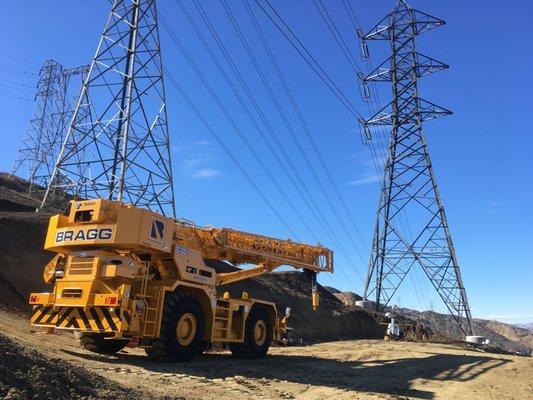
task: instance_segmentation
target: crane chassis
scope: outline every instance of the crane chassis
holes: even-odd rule
[[[223,291],[223,285],[270,273],[283,265],[306,271],[311,279],[313,309],[319,306],[316,273],[333,271],[333,252],[319,244],[315,246],[224,228],[207,228],[168,218],[151,211],[109,200],[99,199],[71,202],[66,214],[51,216],[44,248],[57,253],[44,269],[43,279],[54,288],[48,293],[32,293],[29,298],[33,309],[31,325],[73,331],[83,347],[97,353],[114,354],[128,345],[143,347],[151,359],[185,361],[218,343],[229,347],[234,356],[241,358],[260,358],[266,354],[271,343],[285,333],[288,314],[279,319],[274,302],[252,298],[244,291],[238,299]],[[252,267],[221,273],[206,265],[205,260],[223,260],[235,265],[247,265]]]

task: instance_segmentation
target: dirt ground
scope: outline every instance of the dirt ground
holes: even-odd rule
[[[233,359],[228,352],[212,353],[198,357],[187,363],[168,364],[149,362],[141,349],[127,349],[114,357],[104,357],[80,349],[71,334],[47,334],[30,327],[26,317],[0,310],[0,334],[26,352],[36,353],[41,361],[46,359],[65,370],[64,361],[72,366],[74,376],[79,380],[80,371],[87,371],[87,385],[91,385],[98,395],[70,392],[64,398],[108,398],[122,390],[124,399],[136,392],[135,398],[200,399],[333,399],[338,400],[351,399],[527,399],[533,396],[533,358],[482,353],[457,346],[426,343],[398,342],[385,342],[377,340],[344,341],[324,343],[303,347],[273,347],[266,358],[258,361]],[[28,377],[17,376],[21,381],[33,386],[34,365],[26,365]],[[96,374],[105,378],[99,386],[93,384]],[[62,380],[54,370],[50,385]],[[9,398],[26,398],[18,395],[25,388],[19,388]],[[5,354],[0,354],[3,365],[10,358]],[[7,380],[7,376],[0,376],[0,382]],[[55,393],[49,387],[47,393]]]

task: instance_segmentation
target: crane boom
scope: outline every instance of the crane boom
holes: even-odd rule
[[[306,269],[317,272],[333,272],[333,251],[320,245],[310,245],[246,232],[227,228],[209,228],[196,226],[177,220],[176,227],[177,242],[184,246],[194,248],[202,252],[203,257],[209,259],[226,260],[236,265],[245,264],[261,264],[267,268],[274,269],[283,265]]]

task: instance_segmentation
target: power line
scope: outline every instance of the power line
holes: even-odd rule
[[[13,98],[24,101],[33,102],[34,100],[27,98],[22,97],[8,94],[4,93],[0,93],[0,96],[8,97]]]
[[[226,117],[235,130],[238,135],[247,147],[262,169],[293,211],[301,220],[304,226],[308,227],[308,224],[299,212],[297,207],[283,189],[283,188],[261,158],[260,156],[241,130],[211,86],[176,36],[164,19],[160,17],[161,22],[164,28],[169,34],[172,40],[176,45],[194,71],[217,105]],[[291,228],[286,225],[294,236],[295,234]]]
[[[277,75],[305,133],[312,146],[334,189],[337,193],[342,203],[342,197],[324,161],[301,112],[286,80],[273,55],[270,47],[259,24],[248,3],[244,1],[245,5],[268,55],[270,60],[273,65]],[[269,91],[270,94],[291,135],[297,146],[299,151],[311,172],[314,179],[327,202],[333,211],[337,220],[346,234],[350,242],[363,261],[363,258],[359,250],[339,213],[319,177],[316,171],[305,152],[299,140],[287,119],[275,96]],[[254,66],[260,68],[258,63],[254,60]],[[355,270],[357,276],[362,280],[360,274]],[[241,31],[240,38],[245,41]],[[348,215],[354,225],[353,219]]]
[[[250,50],[245,41],[243,35],[239,32],[239,28],[236,26],[235,19],[231,17],[231,14],[229,14],[232,11],[228,8],[227,4],[224,4],[225,8],[228,13],[230,20],[233,23],[236,30],[244,45],[252,59],[253,62],[254,60],[253,54],[248,50]],[[291,128],[286,118],[284,118],[284,115],[276,101],[276,105],[278,106],[278,111],[280,111],[280,114],[284,120],[287,124],[287,127],[293,136],[294,139],[294,133]],[[305,152],[303,152],[301,147],[299,147],[299,148],[303,155],[304,159],[306,159],[308,165],[312,171],[314,171],[309,161],[306,157]],[[264,78],[263,81],[268,90],[269,86],[267,81]],[[324,224],[329,225],[329,222],[324,218],[323,217]],[[322,190],[326,196],[328,199],[329,197],[325,191],[322,185]],[[334,236],[334,232],[332,229],[330,225],[329,229],[333,234]],[[228,79],[226,73],[222,72],[226,79]],[[269,91],[269,92],[275,101],[275,96],[273,96],[271,91]],[[262,76],[260,69],[257,69],[258,73]],[[216,64],[216,60],[211,53],[211,55],[215,62]],[[257,67],[257,61],[253,64]],[[317,177],[316,173],[315,172],[314,175],[316,179]],[[320,186],[321,184],[320,180],[319,179],[318,182]],[[336,210],[334,206],[332,207],[336,213]],[[342,219],[339,219],[341,223],[342,225]],[[354,243],[352,238],[351,240],[353,244]],[[339,247],[343,246],[342,245],[341,246],[339,242]],[[313,202],[311,195],[310,197]],[[235,94],[238,96],[237,92]],[[357,247],[355,245],[356,249],[357,251]],[[220,65],[217,66],[220,68]],[[291,100],[294,102],[294,99]],[[348,235],[350,234],[347,231]],[[231,87],[231,84],[229,81],[230,85]],[[303,123],[304,125],[305,127],[305,123]],[[331,205],[331,201],[330,199],[330,203]],[[318,211],[320,213],[319,208]],[[301,118],[301,113],[300,116]],[[297,140],[296,141],[298,144]]]
[[[35,62],[31,61],[21,58],[9,55],[5,53],[1,52],[0,51],[0,56],[8,58],[21,62],[33,65],[39,66],[39,64]]]
[[[23,87],[28,88],[35,90],[36,88],[36,86],[34,85],[29,85],[17,82],[14,82],[10,80],[0,79],[0,82],[3,82]]]
[[[311,234],[315,236],[306,221],[301,215],[296,207],[269,169],[264,163],[261,158],[231,116],[196,65],[164,19],[161,17],[161,22],[164,28],[168,33],[178,48],[203,84],[235,130],[238,135],[248,148],[260,166],[267,175],[275,187],[281,194],[294,212],[310,232]],[[264,200],[266,201],[266,197],[253,181],[248,174],[233,155],[227,146],[222,147],[249,181]],[[185,99],[201,119],[204,124],[219,143],[221,144],[221,140],[207,124],[207,120],[202,116],[200,117],[198,109],[192,105],[190,99],[186,98]],[[284,220],[272,204],[268,200],[267,204],[283,222],[293,236],[297,236],[294,232]],[[183,96],[184,90],[177,88]],[[173,78],[174,83],[178,83]]]
[[[270,133],[273,140],[289,165],[290,168],[295,175],[315,206],[315,209],[310,205],[297,184],[285,168],[283,163],[253,116],[222,67],[202,34],[195,25],[187,10],[178,2],[189,22],[202,42],[228,84],[239,101],[241,105],[261,136],[289,179],[300,195],[305,203],[310,209],[318,221],[322,216],[322,220],[326,225],[328,220],[325,220],[311,194],[292,163],[291,159],[286,152],[279,140],[252,93],[246,82],[243,78],[213,26],[209,18],[199,3],[200,2],[194,1],[197,10],[207,26],[212,36],[244,90],[248,98],[261,118]],[[329,226],[329,231],[322,226],[333,241],[334,231]],[[268,81],[264,83],[268,86]],[[312,233],[315,237],[317,235]]]
[[[195,23],[186,8],[178,0],[176,2],[199,38],[228,85],[257,130],[260,134],[267,145],[267,146],[291,181],[298,191],[300,189],[285,169],[283,163],[267,138],[249,109],[228,76],[205,39],[203,35],[198,29]],[[259,113],[263,118],[263,122],[269,123],[268,121],[264,116],[253,96],[250,92],[247,86],[245,86],[246,92]],[[281,146],[280,150],[286,156],[289,163],[292,163]],[[318,236],[309,228],[310,233],[318,240]],[[245,84],[242,76],[238,75],[241,84]],[[234,65],[230,58],[228,61],[233,67]],[[291,164],[291,166],[296,173],[297,172]],[[278,139],[274,135],[274,140]],[[279,140],[276,144],[280,145]],[[306,201],[305,196],[302,200]],[[273,132],[270,126],[268,125],[271,131]]]
[[[348,110],[353,115],[360,120],[362,119],[362,115],[342,93],[338,87],[320,65],[303,44],[296,36],[292,30],[270,3],[269,0],[264,0],[268,6],[270,12],[261,4],[259,0],[255,0],[256,3],[269,19],[302,57],[319,77],[328,87]],[[355,69],[360,71],[360,70],[355,62],[354,65]],[[353,56],[345,55],[349,59],[354,59]],[[340,41],[337,41],[342,49],[343,47]],[[335,26],[335,31],[338,32],[338,30]],[[329,19],[333,22],[330,16]],[[343,46],[347,48],[346,44]],[[273,17],[274,14],[276,18]]]
[[[349,47],[342,36],[338,27],[333,18],[332,18],[322,0],[313,0],[314,3],[322,18],[346,59],[357,75],[362,76],[363,73]],[[380,152],[381,160],[385,160],[386,157],[384,149],[387,142],[386,138],[388,135],[382,126],[377,127],[378,133],[378,143],[377,152],[375,148],[372,153],[373,161],[377,169],[377,173],[381,180],[380,168],[379,167],[380,159],[376,153]],[[363,99],[367,105],[369,112],[373,115],[380,109],[379,102],[379,95],[374,86],[370,85],[375,97],[366,98],[366,94],[363,92]],[[342,0],[347,13],[357,32],[361,30],[357,17],[351,5],[348,0]],[[371,68],[368,58],[365,58],[367,67]],[[375,143],[370,142],[370,147],[373,148]]]
[[[256,71],[260,77],[267,91],[292,138],[297,146],[299,151],[311,172],[314,174],[315,179],[319,185],[323,187],[315,172],[292,127],[289,121],[277,99],[255,56],[245,36],[240,28],[236,19],[226,1],[221,0],[230,21],[251,60]],[[320,209],[310,193],[306,185],[302,182],[303,186],[315,207],[321,216],[321,218],[330,231],[334,233],[329,223],[320,210]]]
[[[356,61],[349,49],[346,43],[342,37],[336,25],[328,12],[326,8],[321,0],[313,0],[313,2],[322,19],[327,26],[339,46],[351,65],[353,69],[357,70],[358,68]]]
[[[20,69],[5,65],[0,65],[0,69],[2,69],[4,73],[5,72],[21,75],[25,75],[36,76],[39,75],[33,72]]]
[[[163,67],[164,72],[172,84],[193,111],[204,125],[206,128],[219,144],[238,169],[266,204],[292,235],[297,236],[292,229],[259,187],[247,172],[219,135],[212,127],[181,86],[166,67]]]
[[[356,26],[360,25],[358,20],[352,7],[349,0],[341,0],[353,25]]]
[[[264,0],[267,4],[270,12],[261,4],[259,0],[255,0],[256,3],[268,18],[289,42],[317,75],[320,79],[332,92],[351,114],[358,118],[362,118],[362,115],[338,87],[331,78],[297,37],[291,29],[270,3],[269,0]],[[271,15],[273,14],[277,17],[275,18]]]
[[[249,14],[257,30],[271,62],[291,104],[305,133],[307,138],[311,145],[317,158],[319,161],[331,185],[335,192],[337,197],[350,221],[354,230],[358,235],[361,241],[364,242],[363,238],[334,179],[318,147],[298,105],[283,73],[279,66],[261,27],[252,9],[249,5],[248,0],[243,0],[247,8]],[[312,172],[319,185],[324,196],[335,212],[336,210],[322,184],[319,182],[317,174],[314,172],[314,168],[310,166]],[[341,219],[341,225],[344,226]],[[337,213],[338,220],[340,218]]]
[[[32,90],[22,87],[8,85],[0,83],[0,87],[8,88],[10,89],[22,91],[29,92],[34,92],[34,90]]]
[[[246,51],[250,57],[256,71],[260,77],[270,97],[275,105],[277,110],[292,138],[297,146],[299,151],[324,195],[329,200],[321,182],[300,143],[289,121],[277,99],[254,54],[234,15],[225,0],[221,0],[229,19]],[[327,227],[326,231],[330,237],[337,245],[342,252],[352,264],[356,264],[351,259],[341,243],[327,218],[326,218],[305,184],[303,184],[306,192],[314,206],[323,223]],[[362,279],[356,269],[356,274]],[[342,224],[342,219],[338,221]],[[346,233],[350,236],[349,232]],[[334,207],[332,208],[336,211]]]

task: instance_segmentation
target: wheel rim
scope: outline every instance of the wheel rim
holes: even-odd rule
[[[267,332],[266,323],[262,320],[258,320],[255,325],[254,330],[254,340],[257,345],[260,346],[264,344],[266,340],[267,336]]]
[[[197,324],[195,316],[191,313],[185,313],[179,318],[176,328],[176,337],[180,345],[187,346],[191,344],[195,337],[197,329]]]

